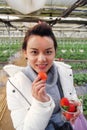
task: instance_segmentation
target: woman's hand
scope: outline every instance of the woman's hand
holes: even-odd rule
[[[41,80],[40,76],[37,76],[33,83],[32,84],[32,96],[38,100],[42,102],[46,102],[50,100],[50,99],[46,92],[46,80]]]
[[[80,106],[81,108],[81,103],[79,102],[75,102],[74,100],[74,103],[77,107],[78,105],[77,110],[73,115],[73,116],[70,120],[70,121],[73,125],[75,121],[81,113]]]

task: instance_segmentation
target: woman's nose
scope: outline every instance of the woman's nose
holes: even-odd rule
[[[45,55],[41,54],[38,56],[38,61],[45,61],[46,59]]]

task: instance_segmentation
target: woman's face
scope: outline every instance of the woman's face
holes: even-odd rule
[[[28,60],[28,64],[30,64],[30,65],[37,73],[41,71],[46,72],[49,70],[52,65],[53,61],[55,57],[55,50],[53,40],[49,37],[44,36],[44,37],[39,36],[35,35],[34,35],[30,37],[27,44],[27,48],[25,52],[25,56],[26,56]]]

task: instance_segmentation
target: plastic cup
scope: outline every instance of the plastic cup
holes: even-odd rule
[[[67,121],[70,121],[73,117],[76,112],[69,112],[65,110],[62,108],[61,108],[63,116]]]

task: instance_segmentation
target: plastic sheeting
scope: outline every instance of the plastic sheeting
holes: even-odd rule
[[[83,114],[81,114],[76,120],[74,126],[74,130],[87,130],[87,120]]]
[[[35,11],[41,8],[45,5],[46,1],[47,0],[6,0],[6,1],[11,8],[20,12],[24,14],[27,14]]]
[[[39,10],[39,9],[44,7],[44,5],[55,6],[53,5],[58,6],[67,6],[71,5],[77,1],[78,0],[6,0],[6,1],[11,8],[20,12],[23,14],[28,14],[35,11]]]

